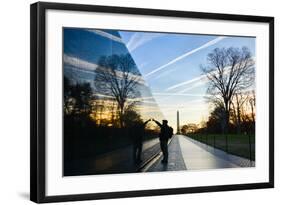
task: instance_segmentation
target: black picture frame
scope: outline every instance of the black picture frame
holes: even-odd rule
[[[56,3],[39,2],[31,5],[30,10],[30,94],[30,152],[30,199],[35,202],[39,203],[68,201],[85,200],[91,200],[115,198],[148,196],[208,192],[252,189],[269,188],[274,188],[274,17],[237,15],[210,13],[164,10],[137,8],[115,7],[91,5]],[[201,19],[208,19],[237,21],[258,22],[267,23],[269,26],[269,102],[270,105],[269,110],[269,181],[261,183],[237,184],[214,186],[208,186],[188,188],[176,188],[152,190],[131,191],[99,193],[78,194],[70,195],[46,196],[45,184],[46,186],[45,171],[46,166],[45,151],[46,141],[45,137],[46,129],[45,125],[46,107],[46,83],[45,76],[46,72],[45,67],[45,48],[46,50],[45,40],[46,10],[50,9],[57,10],[78,11],[129,14],[188,18]]]

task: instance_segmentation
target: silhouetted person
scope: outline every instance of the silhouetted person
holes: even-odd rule
[[[132,129],[133,140],[134,138],[133,156],[135,163],[141,163],[141,157],[143,141],[145,125],[151,120],[148,120],[143,123],[137,123],[132,127],[133,131]]]
[[[172,128],[168,126],[168,121],[163,119],[162,124],[159,122],[153,119],[152,120],[161,128],[159,136],[161,150],[163,154],[163,160],[160,162],[165,163],[169,162],[168,161],[168,145],[167,145],[169,138],[171,138],[173,134],[173,130]]]

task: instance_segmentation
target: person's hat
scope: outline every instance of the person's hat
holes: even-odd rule
[[[161,122],[165,123],[168,123],[168,120],[164,120]]]

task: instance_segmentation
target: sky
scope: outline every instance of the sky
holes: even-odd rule
[[[205,99],[207,86],[207,80],[203,75],[199,65],[207,65],[207,56],[214,48],[221,48],[236,47],[241,48],[246,45],[250,50],[253,56],[255,56],[255,38],[251,37],[218,36],[210,35],[182,34],[160,33],[138,32],[131,32],[121,31],[120,34],[137,65],[141,73],[151,89],[153,95],[165,117],[174,128],[176,125],[176,111],[179,110],[180,116],[180,124],[195,123],[199,123],[203,120],[207,120],[209,111],[209,107]]]
[[[71,32],[70,34],[65,33],[65,41],[64,54],[68,57],[75,58],[94,64],[98,61],[93,53],[98,52],[125,52],[129,52],[135,62],[145,84],[148,88],[153,97],[153,102],[155,102],[162,113],[164,118],[176,129],[176,112],[179,111],[180,115],[180,124],[195,123],[199,123],[203,120],[207,120],[209,112],[209,106],[205,99],[207,87],[207,80],[202,74],[200,65],[207,65],[207,56],[214,48],[221,48],[236,47],[240,48],[247,46],[255,58],[255,38],[251,37],[220,36],[212,35],[188,34],[161,33],[149,32],[120,31],[106,30],[99,30],[89,29],[81,33],[81,28],[79,33]],[[103,39],[111,40],[106,44],[102,44],[98,43]],[[73,41],[75,35],[80,35],[78,42]],[[90,37],[95,35],[95,39]],[[125,45],[125,49],[120,44]]]

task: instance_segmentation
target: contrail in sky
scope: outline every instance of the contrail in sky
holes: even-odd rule
[[[91,32],[104,37],[109,39],[123,44],[123,43],[122,39],[116,36],[109,33],[105,32],[101,30],[89,29],[86,30],[89,32]]]
[[[208,42],[203,45],[188,52],[180,56],[161,66],[153,70],[145,75],[143,76],[146,77],[146,78],[155,73],[175,63],[182,59],[191,55],[203,49],[213,45],[226,38],[227,37],[220,36],[222,37],[218,37]]]

